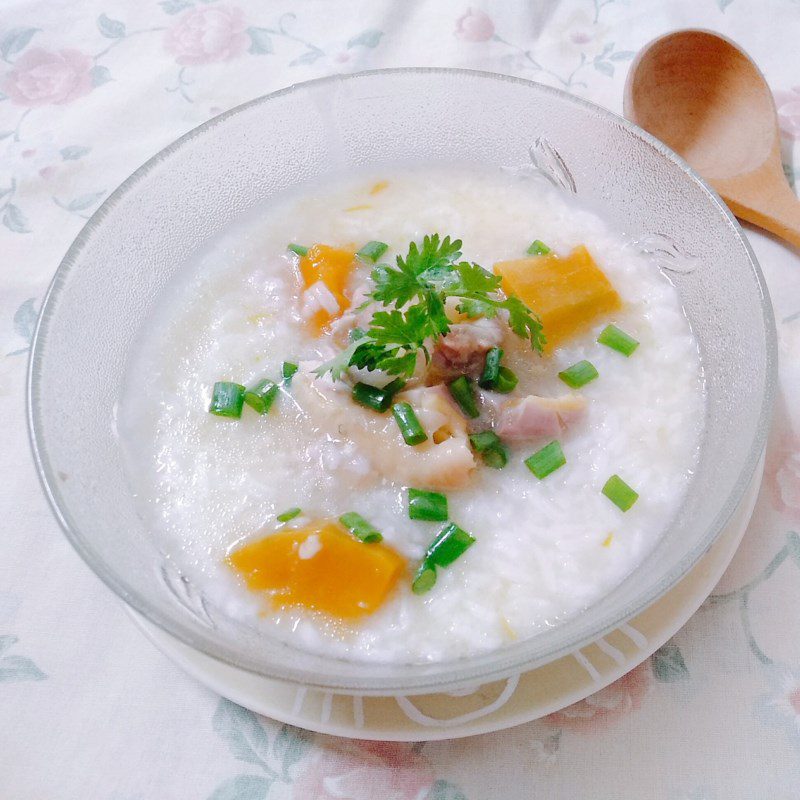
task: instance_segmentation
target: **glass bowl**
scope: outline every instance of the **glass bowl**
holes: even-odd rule
[[[551,88],[521,79],[463,70],[401,69],[329,77],[289,88],[242,105],[193,130],[143,165],[109,197],[85,226],[58,269],[44,303],[31,353],[28,394],[32,447],[42,483],[62,528],[80,555],[113,591],[148,619],[187,644],[225,662],[269,677],[345,692],[368,694],[409,694],[453,690],[498,679],[546,663],[598,638],[638,613],[670,589],[710,547],[738,505],[764,448],[775,390],[776,354],[774,321],[763,277],[737,222],[719,198],[679,157],[640,129],[608,111]],[[613,591],[584,612],[525,641],[471,658],[415,665],[350,662],[306,653],[227,620],[160,554],[137,512],[123,472],[115,427],[115,410],[131,343],[163,287],[194,251],[246,210],[294,184],[352,167],[433,161],[462,162],[516,168],[530,164],[586,202],[601,207],[607,220],[656,257],[677,288],[701,349],[708,399],[700,462],[682,508],[648,558]]]

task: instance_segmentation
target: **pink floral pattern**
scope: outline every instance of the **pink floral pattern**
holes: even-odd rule
[[[774,507],[779,511],[786,514],[793,522],[800,523],[800,439],[795,434],[791,433],[770,453],[765,472],[765,479]]]
[[[222,6],[208,6],[190,10],[181,17],[176,24],[167,31],[165,38],[165,48],[176,57],[177,64],[186,65],[204,64],[230,60],[242,54],[247,48],[250,40],[246,32],[246,24],[241,10],[237,8],[230,9]]]
[[[800,86],[794,86],[790,91],[778,91],[774,92],[774,96],[778,115],[779,125],[784,134],[793,139],[800,139]]]
[[[652,671],[648,660],[610,685],[590,696],[560,711],[550,715],[546,718],[548,722],[566,729],[587,733],[605,730],[632,712],[639,709],[650,690],[652,682]]]
[[[41,48],[30,48],[19,57],[11,70],[6,75],[0,84],[0,88],[15,104],[30,107],[67,104],[89,93],[92,88],[91,70],[93,62],[90,57],[75,49],[62,49],[56,52],[51,52]]]
[[[292,797],[296,800],[377,800],[423,800],[433,785],[434,775],[430,762],[422,755],[414,752],[412,745],[392,742],[349,742],[345,740],[332,740],[320,748],[305,771],[294,783]]]
[[[494,36],[495,28],[493,21],[485,12],[471,8],[456,21],[455,35],[462,40],[470,42],[482,42],[490,40]]]

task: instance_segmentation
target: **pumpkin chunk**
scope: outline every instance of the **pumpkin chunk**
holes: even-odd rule
[[[495,263],[494,272],[503,278],[503,287],[508,293],[516,295],[540,317],[547,342],[546,350],[550,350],[559,343],[589,326],[600,316],[616,310],[622,305],[619,296],[606,276],[595,263],[585,246],[579,246],[563,259],[553,253]]]
[[[352,619],[373,613],[383,604],[404,570],[405,561],[396,551],[381,543],[368,544],[358,541],[334,521],[322,520],[301,529],[275,533],[233,551],[226,559],[227,563],[243,577],[249,589],[267,594],[275,608],[298,606],[342,619]]]
[[[299,267],[305,290],[303,296],[303,307],[309,325],[318,336],[330,322],[339,317],[350,307],[350,300],[344,295],[344,290],[355,264],[355,254],[353,250],[336,248],[322,244],[314,244],[308,251],[306,255],[300,258]]]

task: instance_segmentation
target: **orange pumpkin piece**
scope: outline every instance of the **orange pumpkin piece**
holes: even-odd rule
[[[299,267],[306,292],[310,289],[313,295],[316,283],[321,283],[330,294],[319,302],[317,298],[311,297],[310,302],[317,307],[309,317],[309,325],[318,336],[330,322],[339,317],[350,307],[350,300],[344,295],[344,290],[353,269],[355,261],[355,254],[353,250],[335,248],[324,244],[314,244],[308,251],[306,255],[300,258]],[[310,298],[305,294],[304,301]],[[338,309],[333,307],[338,304]]]
[[[600,316],[612,312],[621,306],[620,297],[606,276],[596,264],[585,246],[578,246],[565,258],[550,254],[500,262],[494,265],[495,274],[502,276],[505,292],[516,295],[540,317],[549,350],[559,343],[589,326]]]
[[[298,606],[342,619],[353,619],[373,613],[382,605],[404,571],[405,561],[397,552],[382,543],[362,543],[333,521],[322,520],[301,529],[275,533],[233,551],[226,559],[227,563],[241,574],[250,590],[267,593],[275,608]]]

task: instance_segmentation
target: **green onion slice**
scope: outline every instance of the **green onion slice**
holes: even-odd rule
[[[494,391],[501,393],[509,393],[515,389],[519,380],[517,375],[511,370],[505,366],[501,366],[499,372],[497,380],[494,387]]]
[[[503,356],[503,350],[498,347],[493,347],[487,352],[483,371],[479,380],[479,384],[482,388],[489,389],[493,389],[497,382],[501,366],[501,360]]]
[[[570,387],[574,389],[580,388],[597,378],[599,374],[597,370],[591,362],[583,360],[558,373],[559,378]]]
[[[283,512],[276,517],[277,521],[282,523],[287,522],[299,516],[302,512],[301,508],[297,507],[293,507]]]
[[[488,466],[495,469],[500,469],[506,466],[508,459],[508,454],[507,449],[503,444],[501,440],[493,431],[489,430],[470,435],[469,439],[476,452],[480,454],[484,463]]]
[[[435,492],[408,488],[408,500],[409,518],[418,520],[447,522],[448,516],[448,504],[447,497],[443,494]]]
[[[349,332],[348,337],[349,341],[353,342],[363,338],[367,335],[363,329],[359,327],[355,327]]]
[[[607,481],[602,489],[602,493],[621,510],[625,513],[632,507],[639,497],[638,493],[617,475],[613,474]]]
[[[427,435],[422,427],[411,405],[406,402],[393,404],[392,409],[393,414],[404,440],[407,444],[412,446],[417,445],[427,440]]]
[[[540,240],[536,239],[532,243],[527,250],[528,255],[546,255],[551,252],[551,248],[550,248]]]
[[[430,566],[423,562],[415,576],[412,582],[412,593],[419,595],[424,594],[430,590],[436,583],[436,574],[435,567]]]
[[[525,460],[525,464],[538,479],[543,479],[565,464],[566,460],[559,442],[554,440]]]
[[[380,542],[383,538],[382,534],[369,522],[356,512],[349,512],[339,517],[339,522],[354,536],[363,542],[368,543],[375,543]]]
[[[290,362],[283,362],[282,367],[282,375],[284,382],[287,386],[291,384],[292,377],[298,372],[299,368],[298,364]]]
[[[445,567],[450,565],[466,551],[475,541],[474,537],[453,522],[443,528],[426,551],[424,562],[427,566]]]
[[[638,348],[639,342],[616,326],[610,323],[598,336],[597,342],[602,344],[628,357]]]
[[[279,389],[278,385],[274,382],[268,379],[263,379],[250,388],[245,391],[243,396],[244,402],[260,414],[265,414],[269,412],[278,393]]]
[[[388,245],[385,243],[377,241],[370,241],[361,248],[355,255],[363,261],[366,261],[376,263],[381,256],[388,250]]]
[[[230,418],[240,418],[241,416],[246,390],[244,386],[240,384],[232,382],[215,382],[213,389],[211,402],[209,408],[209,412],[218,416]]]
[[[471,380],[467,376],[463,375],[458,378],[449,384],[449,390],[452,396],[462,411],[467,417],[476,418],[479,416],[479,412],[473,387]]]
[[[387,411],[391,404],[394,397],[405,385],[405,381],[398,378],[385,386],[380,388],[361,382],[357,383],[352,390],[352,398],[358,403],[366,407],[381,413]]]
[[[300,257],[306,257],[309,248],[295,243],[290,243],[287,247],[287,249],[293,252]]]

